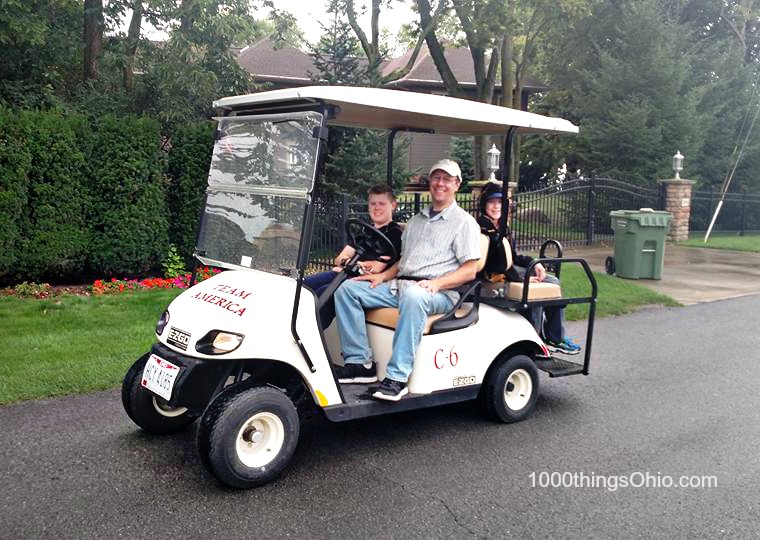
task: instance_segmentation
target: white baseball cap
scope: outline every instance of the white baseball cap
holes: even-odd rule
[[[429,172],[429,176],[431,176],[435,170],[442,170],[452,176],[456,176],[461,182],[462,179],[461,170],[458,164],[454,161],[450,159],[442,159],[435,163],[431,168]]]

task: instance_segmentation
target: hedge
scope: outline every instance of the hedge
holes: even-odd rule
[[[27,172],[32,161],[26,142],[28,135],[28,124],[26,119],[6,110],[0,110],[0,280],[7,281],[13,272],[18,259],[18,254],[22,211],[28,205],[28,193]]]
[[[31,161],[27,169],[27,187],[30,204],[25,206],[21,222],[22,235],[19,241],[19,259],[14,274],[19,278],[34,280],[50,277],[61,280],[68,276],[81,274],[86,266],[90,233],[88,223],[91,195],[86,183],[87,145],[83,138],[87,138],[86,119],[77,115],[65,117],[56,113],[35,113],[25,112],[20,116],[28,122],[28,137],[26,142]]]
[[[89,181],[93,196],[91,259],[92,267],[105,275],[118,276],[141,274],[158,267],[165,255],[169,244],[166,199],[167,180],[164,176],[164,157],[160,151],[161,138],[158,122],[146,117],[123,117],[107,116],[98,120],[95,127],[98,146],[90,158],[91,175]]]
[[[171,147],[168,160],[168,173],[171,181],[167,201],[169,212],[172,217],[169,227],[171,242],[176,245],[179,253],[189,268],[192,264],[192,256],[196,240],[200,217],[203,207],[209,167],[212,153],[213,137],[215,126],[214,122],[197,122],[180,126],[172,136]]]
[[[57,283],[85,282],[92,278],[131,277],[160,272],[170,244],[175,243],[189,268],[202,209],[213,140],[214,122],[198,122],[179,127],[169,140],[162,138],[156,120],[135,116],[107,116],[95,119],[56,112],[13,111],[0,109],[0,284],[11,285],[25,281],[49,281]]]

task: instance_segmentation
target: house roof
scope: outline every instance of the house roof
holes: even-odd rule
[[[428,49],[427,44],[423,45],[413,66],[409,73],[403,77],[389,83],[388,86],[442,86],[443,82]],[[445,48],[444,56],[460,86],[467,87],[474,87],[476,83],[474,78],[473,63],[469,48]],[[388,62],[383,68],[383,74],[386,75],[397,69],[404,67],[411,56],[413,50],[408,50],[401,56]],[[536,91],[547,90],[548,86],[535,79],[526,76],[522,82],[522,88]],[[495,82],[495,88],[501,88],[501,82],[498,78]]]
[[[276,50],[274,44],[270,39],[265,38],[241,50],[237,57],[239,65],[256,78],[268,82],[290,82],[294,84],[307,84],[311,81],[309,73],[317,73],[317,69],[314,64],[311,56],[293,47],[287,45]]]
[[[354,127],[385,129],[409,129],[456,135],[484,135],[504,133],[508,127],[517,127],[522,132],[555,132],[578,133],[578,127],[566,120],[474,101],[443,96],[387,89],[338,86],[309,86],[263,92],[220,99],[214,102],[214,108],[239,109],[245,114],[246,109],[254,106],[263,112],[271,105],[275,108],[284,104],[296,106],[302,103],[323,103],[335,106],[335,116],[329,119],[330,124]]]
[[[257,79],[267,82],[298,84],[308,84],[313,82],[308,73],[319,73],[311,56],[294,47],[287,45],[276,50],[274,44],[269,38],[265,38],[241,50],[238,56],[238,61],[241,66]],[[386,86],[400,88],[416,86],[443,89],[443,82],[426,45],[423,45],[413,66],[409,73],[400,79],[390,82]],[[444,53],[448,63],[460,85],[465,88],[475,86],[472,57],[468,48],[446,48]],[[412,50],[408,50],[401,56],[382,65],[382,74],[387,75],[400,68],[404,67],[412,54]],[[522,82],[523,89],[536,91],[547,90],[547,86],[533,78],[525,77]],[[498,78],[494,87],[499,89],[501,85]]]

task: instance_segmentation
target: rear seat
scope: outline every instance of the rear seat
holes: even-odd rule
[[[500,282],[492,283],[487,281],[483,283],[481,290],[481,296],[486,297],[498,297],[521,302],[524,288],[524,282]],[[528,301],[535,301],[562,298],[561,288],[559,284],[541,282],[539,283],[530,283],[528,289]],[[502,240],[505,249],[507,262],[507,269],[513,265],[511,248],[506,237]],[[481,235],[482,238],[488,239],[485,235]]]

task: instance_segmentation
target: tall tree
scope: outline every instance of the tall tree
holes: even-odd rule
[[[562,90],[547,94],[543,106],[549,106],[580,123],[582,131],[578,137],[565,139],[568,169],[584,174],[603,173],[654,188],[656,179],[669,175],[670,156],[678,149],[692,156],[703,143],[705,114],[698,107],[706,87],[693,77],[694,56],[689,29],[681,26],[660,0],[629,0],[597,5],[593,14],[575,28],[562,45],[563,51],[552,49],[553,85]]]
[[[0,103],[8,106],[38,108],[61,105],[61,101],[65,99],[71,86],[82,79],[82,37],[83,27],[82,4],[75,1],[52,2],[48,0],[26,0],[22,1],[3,2],[0,11],[0,44],[2,51],[0,58]]]
[[[446,0],[441,0],[439,7],[428,19],[427,23],[422,25],[413,49],[405,65],[387,74],[383,74],[381,68],[384,61],[388,59],[388,48],[382,41],[379,26],[381,7],[390,5],[393,0],[371,0],[371,10],[370,33],[369,37],[357,20],[362,13],[357,11],[354,0],[331,0],[330,4],[334,4],[335,8],[343,10],[347,17],[349,23],[361,45],[368,62],[367,72],[369,76],[369,81],[372,86],[379,86],[398,79],[408,74],[416,61],[426,36],[435,26],[439,17],[445,8]]]
[[[387,134],[380,131],[336,127],[332,127],[329,133],[324,179],[321,186],[328,193],[344,192],[363,199],[370,185],[385,182],[385,161]],[[330,84],[366,86],[374,75],[368,74],[367,61],[363,54],[359,39],[353,35],[350,25],[346,24],[346,19],[340,1],[331,0],[327,4],[327,10],[332,16],[329,26],[322,24],[324,32],[317,45],[309,47],[318,73],[309,74],[315,82],[326,82]],[[400,187],[407,176],[403,168],[404,143],[397,138],[394,148],[394,178]]]
[[[99,78],[99,59],[103,51],[104,16],[103,15],[103,4],[102,0],[85,0],[84,5],[84,53],[83,76],[84,80],[93,79]]]

